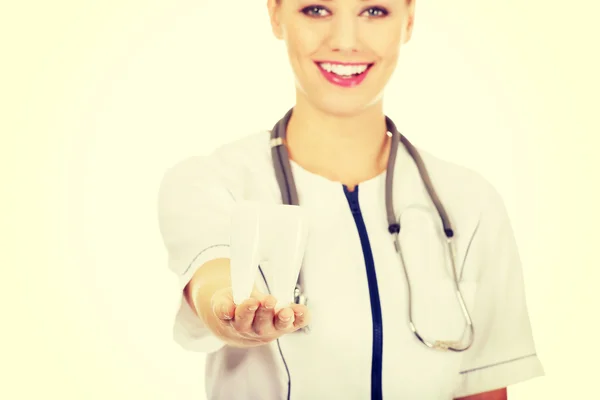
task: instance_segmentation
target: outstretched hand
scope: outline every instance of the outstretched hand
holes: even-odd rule
[[[304,305],[292,304],[277,311],[274,310],[278,300],[272,296],[254,290],[249,298],[237,306],[234,302],[231,288],[226,288],[215,293],[211,300],[211,307],[214,314],[220,323],[219,329],[220,333],[235,342],[239,341],[246,345],[250,343],[256,345],[264,344],[275,340],[284,335],[305,327],[309,324],[310,316],[308,308]]]

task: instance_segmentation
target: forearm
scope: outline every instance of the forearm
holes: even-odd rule
[[[184,297],[196,314],[210,327],[217,321],[212,310],[211,299],[216,292],[227,288],[231,286],[229,259],[223,258],[219,258],[208,262],[199,268],[184,289]]]

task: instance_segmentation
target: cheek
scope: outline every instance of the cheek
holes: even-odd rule
[[[288,34],[286,36],[286,41],[288,48],[288,53],[299,56],[305,56],[313,54],[319,50],[322,42],[322,35],[313,29],[308,29],[300,24],[301,25],[293,25],[289,26]]]
[[[396,63],[398,59],[400,52],[400,43],[398,42],[393,42],[395,43],[391,43],[384,49],[386,57],[391,63]]]
[[[398,57],[401,45],[401,40],[402,38],[399,32],[381,32],[374,35],[370,35],[369,41],[371,50],[384,62],[390,62],[394,63]]]

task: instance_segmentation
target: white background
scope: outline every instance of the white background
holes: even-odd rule
[[[0,85],[2,137],[2,259],[0,385],[1,399],[204,399],[203,355],[183,351],[172,341],[171,328],[177,304],[176,277],[169,272],[156,218],[157,189],[164,170],[184,157],[211,152],[216,146],[269,127],[293,104],[293,81],[283,43],[272,38],[264,0],[195,1],[175,0],[168,2],[132,0],[88,2],[59,0],[50,2],[14,2],[0,5],[1,69]],[[497,187],[507,203],[523,259],[529,309],[538,351],[548,376],[509,388],[510,399],[580,398],[596,392],[598,317],[598,181],[600,166],[597,160],[598,133],[598,31],[591,31],[599,8],[594,1],[474,0],[446,2],[417,0],[416,25],[413,39],[403,51],[398,70],[386,93],[386,112],[415,144],[441,157],[476,169]]]

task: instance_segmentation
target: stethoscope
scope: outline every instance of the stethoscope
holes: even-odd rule
[[[474,330],[472,321],[459,286],[459,280],[457,274],[453,240],[454,233],[447,214],[434,189],[424,163],[415,147],[402,135],[398,131],[392,120],[386,116],[386,123],[388,134],[392,136],[385,185],[385,198],[389,233],[394,236],[394,244],[404,270],[408,289],[408,315],[410,328],[419,341],[428,347],[434,349],[459,352],[466,350],[472,345],[474,337]],[[430,197],[435,206],[440,217],[452,266],[455,292],[470,334],[467,344],[462,344],[463,340],[440,340],[430,341],[421,336],[415,326],[412,316],[412,302],[411,285],[402,251],[400,246],[399,235],[401,226],[393,211],[393,181],[396,158],[399,141],[403,144],[416,165],[421,178]],[[271,132],[271,150],[276,177],[281,193],[283,205],[299,205],[298,198],[291,167],[288,150],[284,144],[287,126],[293,111],[293,107],[276,123]],[[302,289],[302,279],[303,275],[301,269],[294,293],[296,304],[308,304]]]

